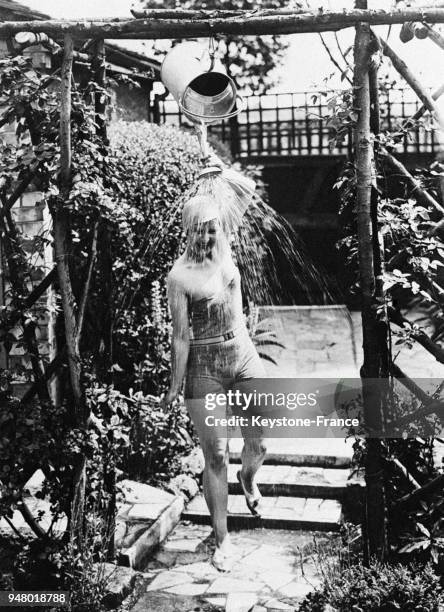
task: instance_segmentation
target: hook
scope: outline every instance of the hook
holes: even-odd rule
[[[213,70],[215,63],[215,55],[216,49],[214,37],[213,32],[213,25],[211,21],[209,23],[209,38],[208,49],[210,60],[210,66],[207,72],[209,72]]]

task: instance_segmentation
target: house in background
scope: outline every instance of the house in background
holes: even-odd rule
[[[115,44],[105,42],[106,71],[110,84],[109,90],[111,97],[110,106],[110,121],[121,118],[129,121],[150,119],[149,101],[154,81],[159,76],[160,62],[137,52],[124,49]],[[40,236],[49,234],[50,226],[50,215],[40,192],[33,190],[32,185],[14,206],[12,212],[22,236],[25,250],[33,251],[33,243]],[[0,21],[50,20],[50,16],[31,9],[13,0],[0,0]],[[61,65],[61,56],[53,53],[41,44],[26,47],[23,53],[30,56],[35,69],[50,73]],[[53,315],[49,314],[39,322],[38,337],[40,352],[50,360],[55,352],[53,326]],[[23,348],[17,343],[7,349],[0,343],[0,368],[29,367],[29,360]],[[33,257],[33,266],[42,270],[33,275],[35,285],[54,266],[52,246],[48,244],[41,247],[37,257]],[[7,298],[9,284],[4,264],[0,238],[0,311]],[[76,81],[80,82],[90,77],[88,67],[80,61],[75,61],[73,71]],[[16,140],[14,123],[0,128],[0,140],[14,144]],[[0,40],[0,60],[13,53],[18,49],[14,40]],[[50,307],[54,298],[50,289],[40,300],[41,304]],[[24,376],[18,386],[26,387],[26,380]],[[82,46],[81,53],[88,53],[88,46]],[[21,332],[18,327],[14,335],[18,338]],[[20,387],[16,390],[20,396]]]

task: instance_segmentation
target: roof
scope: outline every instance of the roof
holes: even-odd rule
[[[122,47],[108,41],[106,41],[106,56],[109,61],[128,69],[137,70],[143,72],[151,72],[153,77],[159,76],[161,63],[158,59]]]
[[[161,62],[157,59],[145,55],[125,48],[108,41],[106,41],[106,56],[109,66],[112,70],[144,80],[152,80],[159,77],[160,67]],[[29,20],[50,20],[51,17],[13,0],[0,0],[0,21],[16,20],[20,21]]]
[[[33,9],[14,0],[0,0],[0,21],[15,19],[19,21],[28,20],[46,20],[51,18],[49,16]]]

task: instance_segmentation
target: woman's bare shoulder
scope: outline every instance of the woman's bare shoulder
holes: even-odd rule
[[[183,259],[182,257],[179,257],[174,263],[167,276],[167,283],[169,287],[173,287],[177,289],[185,290],[185,273],[186,271]]]

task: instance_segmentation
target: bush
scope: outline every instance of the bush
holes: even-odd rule
[[[193,431],[190,418],[186,409],[183,405],[174,405],[167,411],[160,407],[158,401],[149,397],[138,397],[139,402],[136,409],[132,409],[132,413],[130,436],[131,443],[123,460],[124,468],[131,478],[154,485],[164,483],[181,472],[181,458],[192,449],[195,443],[192,437]]]
[[[386,612],[398,610],[404,612],[438,612],[440,604],[444,602],[444,596],[439,577],[435,574],[430,564],[421,569],[419,566],[385,565],[374,561],[369,568],[359,565],[349,567],[330,580],[326,580],[322,588],[309,594],[300,606],[300,612],[322,612],[328,603],[337,612]]]

